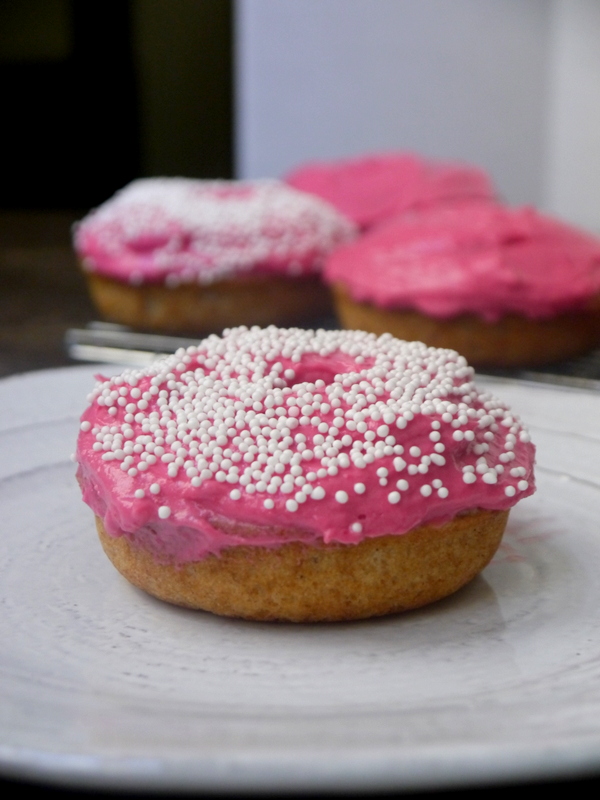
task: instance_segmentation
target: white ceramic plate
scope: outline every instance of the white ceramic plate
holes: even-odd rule
[[[13,377],[0,382],[0,773],[95,788],[232,790],[247,789],[379,789],[442,788],[503,780],[579,776],[600,769],[600,394],[499,381],[493,387],[529,424],[539,451],[538,493],[514,509],[503,547],[483,575],[453,597],[418,612],[359,623],[304,626],[255,624],[177,609],[149,598],[126,583],[106,560],[96,539],[91,512],[81,502],[70,457],[93,369],[84,367]]]

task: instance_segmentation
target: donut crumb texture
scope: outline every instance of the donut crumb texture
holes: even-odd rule
[[[506,315],[496,322],[488,322],[474,314],[465,314],[449,318],[435,318],[410,309],[387,309],[354,300],[344,286],[338,284],[333,287],[337,315],[343,328],[369,331],[377,335],[388,333],[400,339],[421,341],[431,347],[452,349],[461,353],[471,365],[491,367],[512,367],[541,365],[577,357],[600,344],[600,303],[596,300],[583,310],[564,312],[550,318],[532,319],[514,314]]]
[[[93,301],[105,319],[137,328],[170,333],[204,333],[221,330],[224,326],[247,325],[292,324],[301,323],[331,313],[331,292],[317,276],[242,275],[232,279],[223,279],[207,284],[185,283],[172,288],[162,283],[147,283],[137,286],[100,274],[86,274],[89,290]]]
[[[489,562],[499,546],[508,518],[509,511],[475,510],[458,516],[441,526],[425,525],[401,535],[386,535],[365,539],[358,544],[331,543],[318,546],[292,541],[273,548],[246,546],[231,547],[197,562],[185,563],[179,566],[158,563],[148,552],[132,545],[125,535],[116,537],[107,534],[101,519],[95,516],[99,537],[106,554],[120,573],[132,584],[157,598],[180,606],[208,611],[221,615],[259,621],[313,622],[322,621],[349,621],[390,614],[420,607],[450,595],[472,580]]]

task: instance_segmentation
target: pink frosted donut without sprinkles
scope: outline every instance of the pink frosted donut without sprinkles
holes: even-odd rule
[[[76,456],[83,499],[95,513],[102,545],[117,568],[135,585],[164,600],[229,616],[300,621],[363,618],[419,606],[454,592],[487,565],[499,543],[510,507],[534,491],[534,448],[522,423],[502,402],[474,387],[472,370],[459,354],[356,331],[313,331],[271,328],[228,330],[142,370],[132,370],[98,383],[82,416]]]
[[[330,203],[363,230],[367,230],[390,218],[406,212],[465,199],[493,199],[495,194],[492,184],[484,171],[473,166],[441,161],[427,160],[412,153],[401,153],[380,154],[328,162],[315,162],[300,166],[285,176],[284,180],[290,185],[302,191],[308,192]]]
[[[580,355],[600,342],[600,239],[529,208],[511,208],[495,203],[467,201],[425,210],[391,220],[330,256],[325,269],[325,279],[334,289],[337,313],[345,328],[359,328],[379,334],[387,331],[400,338],[418,339],[430,345],[458,350],[471,364],[494,366],[524,366],[551,362]]]
[[[349,242],[355,235],[354,226],[327,203],[276,181],[206,181],[178,178],[152,178],[132,182],[75,226],[74,245],[86,275],[93,298],[105,318],[135,327],[169,331],[206,332],[232,325],[300,322],[324,314],[330,307],[330,297],[319,276],[325,257],[338,245]]]

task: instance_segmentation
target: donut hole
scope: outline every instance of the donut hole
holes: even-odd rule
[[[192,238],[188,233],[179,233],[175,235],[167,233],[157,233],[145,233],[131,239],[127,242],[128,249],[134,253],[140,255],[147,255],[159,250],[166,250],[172,253],[186,251],[190,249]]]
[[[304,383],[311,383],[315,384],[320,380],[326,385],[333,384],[335,375],[339,373],[335,370],[322,368],[302,368],[295,370],[296,374],[295,378],[293,380],[292,388],[297,385]]]
[[[247,199],[254,194],[254,190],[251,186],[222,184],[224,185],[215,185],[211,190],[212,196],[220,200],[242,200]],[[197,194],[203,194],[207,190],[201,189]]]
[[[369,359],[369,364],[365,362],[360,364],[353,358],[344,354],[336,354],[326,357],[310,355],[291,367],[294,373],[292,377],[283,376],[286,384],[292,388],[306,383],[315,384],[321,380],[325,386],[333,384],[336,376],[359,372],[370,366],[372,359]]]
[[[139,254],[145,254],[150,253],[156,250],[163,249],[168,245],[170,238],[168,235],[160,234],[155,234],[147,233],[128,240],[127,245],[129,250]]]

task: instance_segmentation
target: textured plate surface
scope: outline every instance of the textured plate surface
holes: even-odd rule
[[[81,503],[70,456],[94,368],[82,367],[11,377],[0,382],[0,642],[0,772],[85,787],[192,789],[354,788],[373,789],[440,788],[498,780],[581,775],[600,767],[600,394],[503,380],[485,380],[528,424],[538,448],[538,493],[514,508],[502,548],[482,576],[451,598],[410,614],[359,623],[301,626],[246,623],[168,607],[134,589],[117,574],[100,550],[90,510]]]

